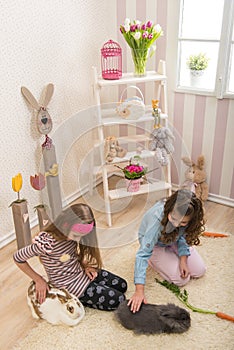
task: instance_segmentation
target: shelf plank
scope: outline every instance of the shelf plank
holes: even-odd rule
[[[146,115],[141,117],[137,119],[129,119],[127,118],[125,119],[117,116],[114,110],[113,111],[113,112],[107,115],[107,114],[103,116],[102,121],[103,125],[120,124],[125,124],[134,125],[137,123],[146,122],[151,121],[149,122],[154,122],[154,119],[151,112],[146,114]],[[164,120],[168,118],[167,114],[161,113],[160,117],[163,121]]]
[[[130,84],[135,83],[133,84],[144,82],[148,82],[153,81],[151,82],[158,81],[162,81],[167,79],[167,76],[165,75],[160,74],[155,71],[147,71],[145,76],[139,77],[134,76],[134,74],[132,73],[124,73],[120,79],[116,80],[106,80],[99,76],[98,80],[98,84],[100,87],[109,86],[113,86],[125,84]]]
[[[155,191],[159,191],[166,190],[171,188],[171,186],[169,183],[162,181],[157,181],[153,183],[143,184],[140,186],[140,190],[136,192],[127,192],[127,188],[121,188],[109,191],[109,198],[112,200],[118,199],[135,195],[139,195]]]
[[[114,164],[120,163],[128,161],[135,156],[140,156],[141,160],[145,158],[155,157],[155,152],[153,151],[146,150],[142,150],[140,154],[139,155],[136,151],[128,152],[127,152],[125,156],[121,158],[119,157],[115,157],[112,162],[108,164],[109,163],[104,164],[107,166]]]

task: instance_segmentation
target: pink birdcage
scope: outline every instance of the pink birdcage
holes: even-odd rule
[[[118,43],[113,41],[114,40],[110,40],[104,44],[101,50],[101,61],[102,75],[103,79],[111,80],[115,80],[119,79],[122,75],[122,50],[119,44]]]

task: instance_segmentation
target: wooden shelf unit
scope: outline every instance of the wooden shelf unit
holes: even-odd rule
[[[166,81],[167,81],[165,65],[165,61],[159,61],[158,71],[148,71],[144,77],[137,77],[130,73],[123,74],[122,78],[118,80],[105,80],[98,76],[96,67],[93,67],[93,92],[94,102],[98,108],[98,117],[99,121],[98,130],[98,140],[95,145],[100,151],[101,166],[96,168],[94,166],[92,173],[95,175],[99,173],[102,177],[106,216],[108,226],[112,226],[110,200],[116,200],[120,198],[152,192],[166,190],[170,196],[171,191],[171,176],[170,163],[163,167],[165,181],[151,178],[149,182],[141,185],[139,192],[128,192],[126,187],[109,190],[108,177],[110,175],[120,170],[113,166],[120,163],[128,162],[130,158],[137,154],[136,151],[129,152],[122,158],[116,158],[110,163],[106,163],[103,148],[105,140],[105,128],[112,125],[131,125],[137,127],[138,123],[147,122],[151,122],[153,130],[154,119],[152,116],[152,106],[146,106],[146,111],[144,116],[136,120],[124,119],[118,116],[115,111],[116,104],[111,108],[103,110],[101,106],[101,92],[103,88],[110,88],[114,86],[125,85],[133,85],[140,83],[154,82],[154,91],[151,98],[160,100],[161,119],[166,127],[168,124],[168,117],[167,100]],[[149,142],[149,135],[146,134],[136,135],[129,135],[118,137],[118,141],[124,141],[125,143],[136,142]],[[141,152],[140,156],[143,161],[149,157],[155,157],[155,152],[146,149]],[[93,185],[93,177],[90,182],[90,191],[92,191]]]

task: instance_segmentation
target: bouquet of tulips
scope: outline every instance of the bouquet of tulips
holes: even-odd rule
[[[145,68],[148,57],[150,47],[154,48],[152,49],[151,56],[155,51],[157,45],[153,45],[158,38],[163,35],[162,27],[158,24],[154,24],[151,20],[144,23],[138,20],[131,21],[130,19],[126,18],[124,24],[125,25],[120,25],[120,30],[124,38],[131,49],[133,61],[135,66],[135,73],[140,75],[145,73]]]

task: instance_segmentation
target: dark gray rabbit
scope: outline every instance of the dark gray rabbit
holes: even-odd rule
[[[130,307],[127,305],[128,301],[123,301],[115,312],[116,319],[127,329],[132,330],[136,333],[141,334],[148,334],[171,333],[182,333],[188,330],[191,324],[190,315],[186,310],[177,306],[173,304],[162,305],[146,304],[142,304],[140,310],[135,313],[131,312]]]

